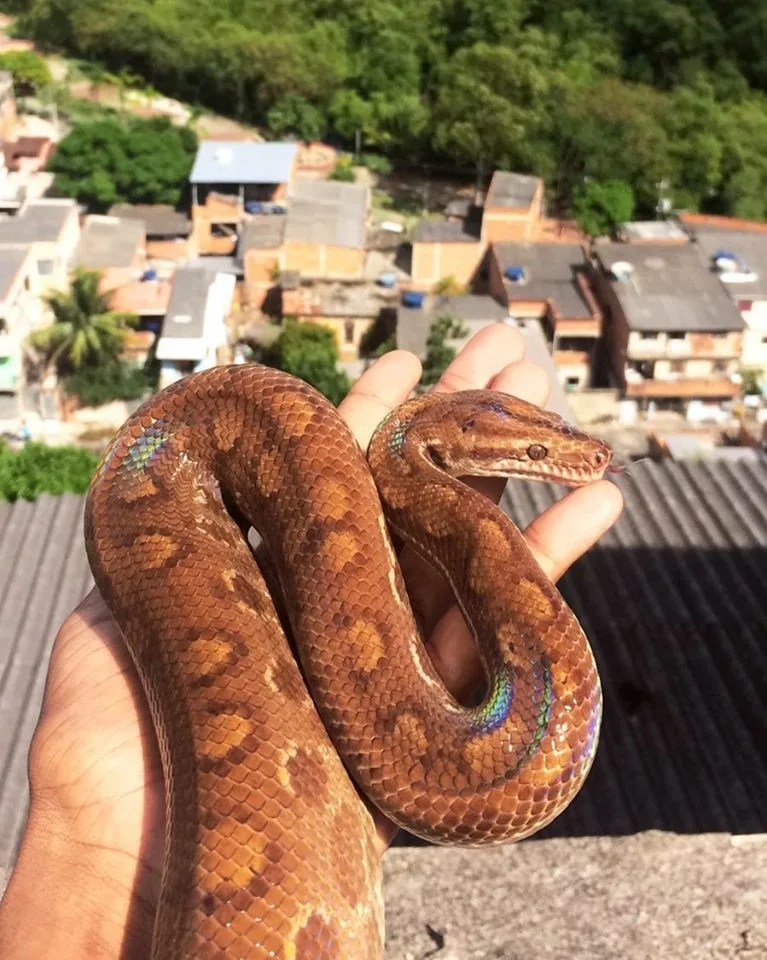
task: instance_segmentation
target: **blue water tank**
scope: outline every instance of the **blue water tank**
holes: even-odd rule
[[[264,205],[260,202],[247,202],[245,205],[245,209],[247,213],[254,214],[260,214],[264,212]]]
[[[392,288],[396,285],[397,275],[392,272],[385,272],[378,275],[376,282],[378,285],[386,288]]]
[[[505,273],[506,278],[514,282],[519,282],[523,280],[525,275],[525,271],[523,267],[514,265],[516,266],[510,266],[506,268]]]
[[[158,277],[157,270],[150,268],[145,270],[142,276],[142,281],[149,281],[156,280]]]
[[[425,298],[425,294],[421,292],[411,291],[407,291],[403,293],[402,300],[403,305],[412,308],[420,308],[422,305]]]

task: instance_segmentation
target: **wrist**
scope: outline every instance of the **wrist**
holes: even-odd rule
[[[142,864],[123,851],[90,844],[85,839],[75,836],[65,821],[49,811],[37,809],[33,804],[16,866],[0,904],[0,955],[6,960],[21,960],[33,956],[39,960],[68,960],[146,957],[149,953],[155,901],[151,896],[141,896],[141,889],[153,887]]]

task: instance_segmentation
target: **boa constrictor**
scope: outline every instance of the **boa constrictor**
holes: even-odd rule
[[[143,683],[160,745],[166,788],[167,833],[163,880],[153,940],[154,960],[380,960],[384,952],[380,868],[372,816],[358,790],[394,822],[436,843],[482,845],[518,840],[548,824],[573,799],[591,766],[602,716],[600,682],[589,644],[573,614],[534,560],[520,532],[496,505],[459,481],[461,475],[529,476],[575,486],[602,476],[612,459],[608,447],[527,402],[491,391],[424,395],[407,401],[380,424],[365,457],[333,406],[311,387],[282,372],[251,364],[214,368],[188,377],[150,398],[124,425],[103,457],[86,499],[85,537],[94,577],[123,633]],[[445,575],[477,641],[488,684],[483,700],[471,707],[456,702],[440,681],[419,636],[389,533],[393,531]],[[252,524],[268,547],[273,598],[246,538]]]

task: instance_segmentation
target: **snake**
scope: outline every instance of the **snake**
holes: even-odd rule
[[[575,487],[602,477],[611,462],[611,448],[538,406],[492,389],[417,393],[385,415],[364,452],[331,402],[301,378],[250,361],[194,372],[147,398],[119,429],[102,455],[86,496],[83,533],[93,577],[124,637],[148,702],[162,761],[166,814],[165,854],[151,949],[152,960],[382,960],[385,937],[381,858],[373,815],[376,810],[407,831],[436,844],[479,847],[521,840],[553,821],[575,797],[590,770],[599,738],[602,710],[600,677],[589,643],[575,616],[533,556],[522,533],[498,506],[463,481],[472,476],[523,477]],[[474,639],[484,670],[484,691],[471,702],[461,702],[447,691],[423,641],[396,551],[404,543],[445,577]],[[248,534],[254,529],[263,540],[257,550]]]

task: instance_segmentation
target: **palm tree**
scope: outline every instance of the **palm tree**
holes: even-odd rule
[[[79,268],[73,273],[70,292],[56,291],[47,295],[45,301],[53,314],[54,320],[50,326],[34,331],[29,338],[31,345],[44,353],[48,364],[54,364],[59,375],[67,375],[86,366],[94,366],[110,362],[118,358],[129,332],[128,328],[137,322],[137,317],[132,314],[115,312],[110,309],[109,295],[99,290],[101,276],[99,272]]]

